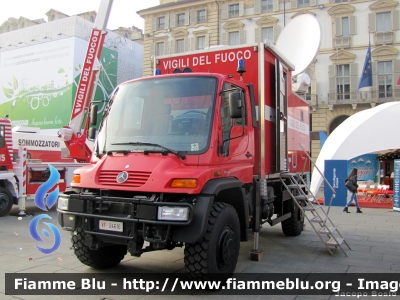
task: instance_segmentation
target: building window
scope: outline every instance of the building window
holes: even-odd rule
[[[182,14],[177,14],[177,24],[178,28],[180,26],[184,26],[185,24],[185,15],[184,13]]]
[[[159,56],[164,55],[164,42],[160,42],[156,44],[156,55]]]
[[[200,50],[205,48],[205,36],[201,36],[197,37],[197,50]]]
[[[349,36],[349,18],[347,17],[343,17],[342,20],[342,36]]]
[[[268,40],[273,43],[274,41],[274,36],[273,27],[264,27],[266,28],[262,28],[262,41]]]
[[[336,3],[348,2],[348,0],[335,0],[335,4]]]
[[[298,8],[302,7],[306,7],[310,6],[310,0],[297,0],[297,6]]]
[[[232,4],[234,5],[229,5],[229,18],[239,17],[239,4]]]
[[[204,23],[206,20],[206,13],[205,9],[201,10],[198,10],[197,13],[197,23]]]
[[[159,17],[157,21],[158,21],[157,24],[157,28],[158,30],[162,30],[165,29],[165,17]]]
[[[176,40],[176,53],[180,53],[184,52],[184,39],[180,39]]]
[[[391,31],[392,30],[391,25],[391,13],[389,12],[386,12],[382,13],[377,13],[376,16],[376,26],[377,32]]]
[[[240,43],[239,31],[234,31],[236,32],[229,32],[229,44],[230,46],[239,45]]]
[[[340,100],[350,99],[350,67],[347,63],[343,65],[338,65],[336,66],[336,70],[337,78],[336,76],[337,99]]]
[[[392,75],[393,77],[392,61],[381,61],[383,62],[378,62],[378,80],[379,98],[392,98]]]
[[[273,0],[262,0],[261,3],[261,9],[262,13],[271,12],[273,11]]]
[[[93,16],[90,16],[90,22],[94,23],[94,20]]]
[[[307,91],[305,95],[306,100],[311,101],[312,97],[311,99],[311,85],[310,85],[307,90]]]

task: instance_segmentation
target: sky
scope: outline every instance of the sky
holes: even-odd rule
[[[10,17],[18,18],[22,16],[32,20],[44,18],[47,23],[47,16],[44,14],[53,8],[70,16],[89,11],[98,11],[100,6],[100,0],[13,0],[6,3],[8,4],[2,6],[0,10],[0,25]],[[159,5],[159,0],[114,0],[109,19],[107,29],[116,29],[119,27],[128,27],[135,26],[141,29],[144,29],[144,19],[139,16],[136,12],[140,10]]]

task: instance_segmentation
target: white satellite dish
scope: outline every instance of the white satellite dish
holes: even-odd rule
[[[276,47],[283,56],[289,60],[296,67],[292,74],[294,76],[304,71],[316,57],[321,43],[321,34],[322,30],[318,21],[313,15],[303,14],[293,19],[284,29],[279,35],[276,43]]]

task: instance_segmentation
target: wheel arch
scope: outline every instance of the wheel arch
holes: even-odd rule
[[[245,191],[243,187],[245,183],[235,178],[222,178],[220,179],[215,179],[208,182],[204,187],[201,194],[210,194],[214,195],[214,202],[223,202],[231,205],[236,211],[238,215],[240,224],[241,241],[248,241],[247,230],[249,227],[249,208],[246,199]]]
[[[2,179],[1,181],[0,179],[0,187],[7,189],[11,194],[13,198],[13,204],[18,204],[18,195],[16,190],[15,189],[14,185],[10,180],[6,179]]]

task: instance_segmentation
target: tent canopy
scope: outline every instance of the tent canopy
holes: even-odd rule
[[[382,104],[370,109],[365,110],[357,113],[348,118],[339,125],[328,137],[321,150],[316,162],[316,165],[321,172],[324,173],[325,160],[347,160],[363,154],[384,151],[388,149],[396,149],[400,148],[400,110],[400,102],[396,101]],[[310,191],[315,195],[319,189],[323,179],[319,172],[314,168],[311,179]]]

